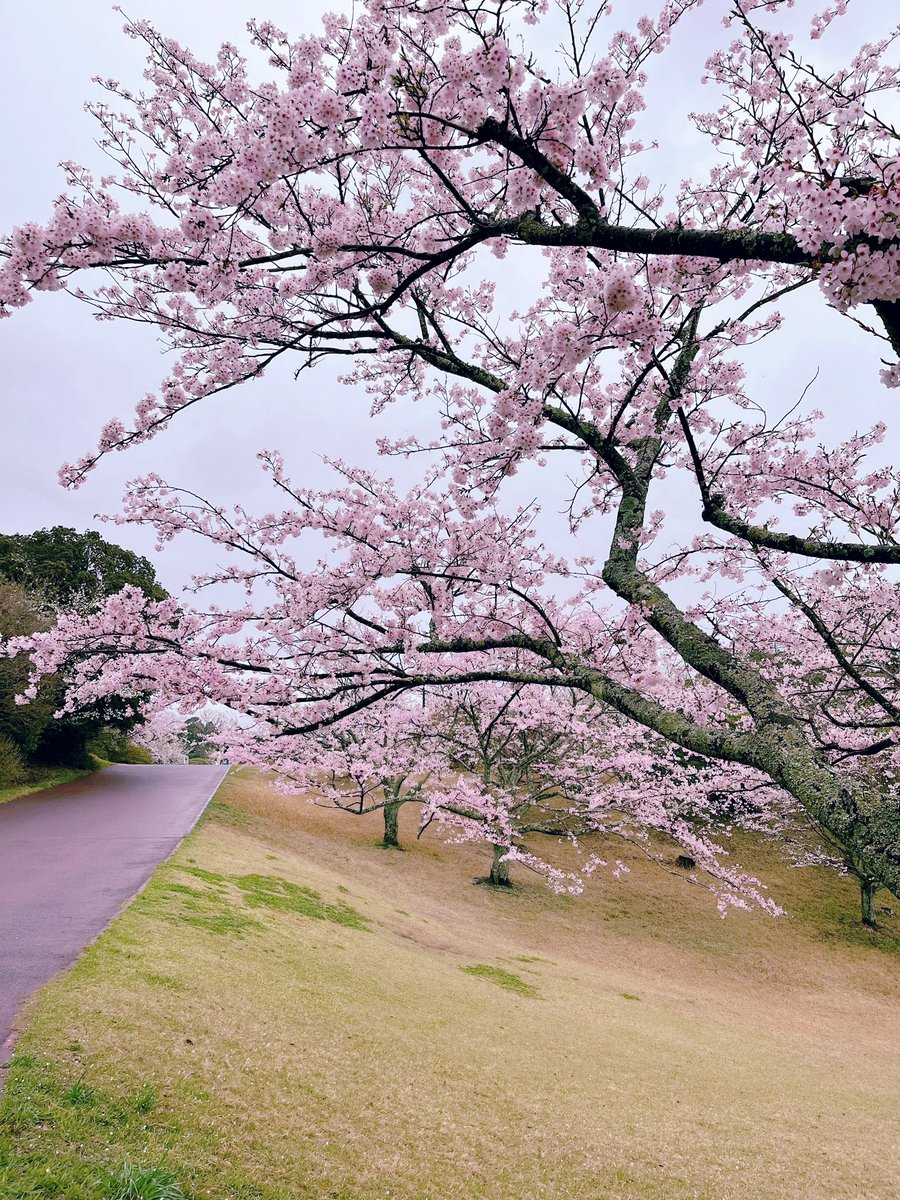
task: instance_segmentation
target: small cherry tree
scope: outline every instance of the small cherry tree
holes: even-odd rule
[[[186,719],[172,708],[164,708],[150,715],[132,736],[133,742],[149,751],[155,764],[184,764],[189,760],[182,738]]]
[[[251,730],[233,727],[229,753],[233,762],[241,762],[277,773],[276,786],[290,794],[302,793],[316,802],[357,815],[380,811],[383,819],[383,847],[399,849],[399,812],[405,804],[423,802],[431,779],[441,763],[429,749],[426,733],[433,716],[427,704],[406,704],[401,701],[381,711],[367,710],[355,715],[351,720],[310,733],[284,738],[276,723],[260,722]]]
[[[293,357],[302,372],[335,355],[347,361],[347,382],[371,392],[375,411],[423,398],[440,418],[432,441],[402,433],[381,440],[384,452],[424,456],[423,484],[406,492],[349,466],[332,493],[294,487],[277,455],[263,457],[285,506],[259,520],[145,478],[130,491],[124,517],[155,525],[162,541],[189,529],[249,558],[209,579],[247,584],[255,600],[207,615],[125,594],[86,628],[67,622],[37,649],[39,669],[84,638],[83,691],[151,678],[172,697],[213,699],[252,715],[281,709],[280,736],[316,731],[416,688],[487,681],[573,689],[696,757],[754,771],[797,802],[870,883],[900,893],[900,811],[891,786],[873,788],[854,758],[889,780],[897,721],[896,675],[873,630],[895,624],[900,475],[876,460],[887,426],[830,442],[813,409],[768,412],[744,370],[754,343],[778,336],[787,297],[838,311],[873,335],[858,375],[900,384],[900,166],[888,98],[899,82],[890,30],[833,69],[815,48],[838,37],[847,2],[812,16],[808,37],[792,40],[771,22],[791,0],[730,0],[723,41],[705,64],[716,107],[690,118],[711,153],[679,187],[657,171],[646,138],[649,75],[696,16],[701,0],[678,0],[616,32],[603,0],[371,0],[353,17],[328,16],[319,35],[291,38],[267,22],[251,24],[252,43],[267,56],[275,77],[259,84],[234,46],[208,65],[142,21],[126,27],[148,52],[145,94],[106,82],[110,102],[93,105],[114,175],[99,181],[74,163],[49,221],[17,229],[4,245],[0,305],[11,311],[40,290],[73,289],[105,318],[152,323],[177,353],[160,391],[141,400],[132,427],[111,420],[96,450],[62,473],[76,484],[104,453],[151,437],[184,411]],[[818,715],[815,671],[800,684],[763,642],[761,612],[785,615],[785,636],[838,683],[838,721]],[[538,505],[514,507],[507,480],[518,472],[569,509],[568,533],[553,552],[539,541]],[[697,527],[675,541],[656,498],[673,475],[697,504]],[[310,571],[295,544],[311,532],[331,538],[334,554]],[[495,278],[521,264],[521,293],[510,303]],[[727,602],[703,582],[731,580]]]
[[[510,887],[509,863],[517,859],[546,873],[555,881],[565,876],[525,847],[529,835],[540,834],[573,841],[590,827],[590,810],[599,808],[598,763],[604,754],[595,729],[589,732],[584,717],[585,707],[574,694],[547,694],[540,688],[488,682],[452,690],[438,706],[425,741],[447,761],[441,786],[433,790],[426,808],[426,820],[436,819],[446,827],[455,828],[462,839],[488,840],[494,851],[487,884]]]

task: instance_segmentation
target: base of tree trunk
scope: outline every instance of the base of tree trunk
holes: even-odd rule
[[[507,851],[507,847],[494,845],[493,850],[493,858],[490,873],[487,877],[476,879],[476,883],[491,887],[508,889],[513,886],[509,873],[509,861],[503,857]]]
[[[399,815],[400,803],[385,805],[383,809],[384,831],[381,848],[401,850],[402,848],[399,842]]]
[[[875,916],[874,900],[877,889],[875,881],[866,877],[860,877],[861,920],[864,925],[873,929],[878,928]]]

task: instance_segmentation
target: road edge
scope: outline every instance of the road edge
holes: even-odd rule
[[[23,1001],[13,1018],[9,1033],[0,1046],[0,1098],[2,1094],[7,1072],[12,1064],[15,1046],[23,1032],[28,1010],[46,988],[71,970],[80,960],[86,951],[96,943],[134,902],[150,884],[159,868],[169,860],[194,831],[217,793],[227,778],[232,767],[226,764],[221,775],[187,830],[166,855],[157,862],[146,879],[131,896],[127,897],[102,928],[83,946],[72,960],[61,968],[34,992]]]

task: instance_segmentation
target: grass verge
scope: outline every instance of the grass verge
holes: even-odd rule
[[[713,1200],[857,1200],[895,1200],[896,1166],[886,1149],[900,1136],[900,1048],[896,1034],[900,929],[892,916],[876,936],[856,928],[853,887],[819,870],[791,871],[748,841],[744,861],[766,878],[790,915],[779,920],[739,912],[720,921],[708,897],[633,857],[624,881],[600,881],[579,901],[556,896],[524,877],[509,896],[471,885],[484,870],[484,851],[407,838],[408,854],[387,857],[377,849],[377,821],[362,821],[274,795],[252,776],[227,781],[203,822],[126,913],[35,1004],[9,1073],[0,1119],[0,1199],[124,1200],[127,1196],[197,1200]],[[123,1191],[128,1180],[149,1180],[157,1190]]]
[[[88,770],[69,768],[34,768],[29,773],[29,778],[23,782],[10,786],[0,788],[0,804],[53,787],[72,782],[92,772]]]

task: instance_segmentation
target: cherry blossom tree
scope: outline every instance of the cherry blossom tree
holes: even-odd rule
[[[165,708],[153,713],[138,729],[132,739],[135,744],[149,750],[155,764],[185,764],[188,758],[182,739],[186,719],[173,708]]]
[[[738,633],[741,645],[774,678],[781,693],[789,698],[810,739],[823,755],[854,779],[869,812],[889,811],[895,802],[900,781],[900,748],[897,741],[900,658],[897,653],[899,631],[895,585],[858,578],[860,572],[822,571],[811,577],[773,578],[776,588],[785,593],[794,607],[777,617],[760,605],[744,613]],[[847,843],[820,829],[834,862],[857,878],[860,887],[862,921],[875,926],[874,900],[879,884]],[[773,822],[773,808],[766,805],[769,833],[784,837],[799,814],[782,809]],[[808,861],[808,847],[804,847],[800,857]],[[867,593],[868,604],[860,605],[860,598]],[[820,852],[813,861],[824,861]]]
[[[620,838],[662,867],[671,867],[673,841],[682,852],[675,861],[698,869],[721,907],[757,905],[771,912],[780,911],[756,879],[734,866],[724,845],[735,828],[750,829],[787,842],[795,862],[822,864],[828,855],[798,829],[796,807],[764,777],[740,767],[685,754],[677,746],[607,710],[602,713],[580,692],[490,681],[449,689],[442,705],[437,703],[425,740],[436,744],[447,762],[423,809],[424,824],[436,819],[460,841],[486,841],[494,848],[491,870],[484,882],[501,887],[510,886],[509,864],[517,862],[540,875],[556,890],[580,894],[587,878],[603,867],[616,877],[628,871],[620,858],[608,859],[610,846]],[[567,846],[567,866],[560,865],[560,856],[548,842]],[[694,885],[702,882],[695,871],[687,877]]]
[[[222,755],[276,774],[285,792],[310,791],[318,798],[358,813],[413,801],[421,804],[421,827],[437,821],[455,841],[488,843],[493,849],[492,882],[505,887],[512,861],[538,873],[557,891],[582,892],[585,879],[602,866],[620,874],[626,868],[597,854],[592,835],[626,840],[659,864],[670,864],[673,841],[687,853],[699,870],[689,880],[714,892],[722,912],[729,906],[781,911],[759,882],[733,863],[722,839],[724,822],[776,834],[792,828],[796,814],[785,793],[758,771],[683,751],[677,744],[584,695],[583,686],[565,686],[527,669],[524,655],[507,656],[507,669],[462,670],[457,655],[435,671],[428,648],[414,652],[422,666],[413,692],[407,671],[411,655],[392,650],[378,686],[382,704],[360,689],[357,666],[346,669],[364,650],[353,618],[343,655],[334,649],[339,629],[320,612],[318,622],[300,612],[300,594],[324,573],[317,569],[288,589],[283,607],[272,605],[254,618],[266,633],[236,640],[250,619],[247,612],[209,615],[182,609],[174,599],[149,607],[135,588],[111,598],[97,615],[67,614],[50,633],[9,640],[6,653],[29,651],[36,681],[65,661],[74,677],[68,704],[92,703],[110,695],[142,703],[152,729],[159,715],[167,728],[173,695],[189,710],[211,701],[243,715],[219,740]],[[692,682],[677,694],[671,675],[644,662],[644,676],[698,715],[716,699]],[[565,865],[557,852],[536,847],[534,838],[568,847]],[[624,657],[618,669],[632,679],[639,668]],[[637,650],[637,659],[654,650],[651,643]],[[723,710],[719,722],[733,722],[733,715]]]
[[[565,877],[525,847],[529,834],[541,834],[573,842],[591,826],[591,813],[600,807],[603,751],[598,728],[588,729],[576,695],[546,694],[539,688],[487,682],[452,690],[438,710],[425,740],[445,758],[448,770],[456,769],[457,777],[431,793],[425,817],[460,831],[463,836],[488,840],[494,853],[486,882],[497,887],[511,887],[509,863],[516,859],[547,872],[555,881]]]
[[[802,292],[810,309],[829,306],[871,334],[871,356],[859,364],[860,386],[900,384],[900,167],[889,109],[900,75],[892,61],[896,31],[861,47],[838,69],[817,49],[848,35],[847,0],[812,15],[808,35],[792,39],[772,26],[792,0],[731,0],[722,43],[705,64],[715,108],[690,118],[711,152],[680,187],[654,171],[647,86],[673,40],[688,36],[701,0],[673,0],[618,32],[602,0],[370,0],[354,17],[328,16],[320,34],[293,38],[265,22],[249,28],[275,75],[262,84],[232,45],[208,65],[142,21],[125,26],[148,54],[144,93],[105,81],[108,100],[92,106],[114,173],[99,181],[74,163],[49,222],[21,227],[4,243],[0,306],[10,312],[41,290],[71,289],[106,319],[151,323],[177,353],[161,389],[141,400],[131,427],[111,420],[96,450],[62,472],[73,486],[109,451],[151,438],[185,410],[292,358],[302,374],[334,356],[347,360],[346,383],[370,392],[375,413],[420,399],[438,414],[433,439],[382,437],[380,449],[422,462],[422,483],[404,493],[376,476],[336,462],[341,485],[323,494],[294,486],[277,454],[262,455],[284,507],[259,519],[147,478],[131,487],[123,519],[155,524],[161,541],[192,530],[244,558],[199,583],[242,585],[246,600],[203,610],[122,593],[86,627],[73,620],[34,644],[39,671],[82,642],[81,692],[144,686],[277,719],[279,737],[320,730],[415,689],[492,682],[574,691],[700,760],[749,770],[795,801],[870,883],[900,893],[900,813],[891,778],[898,700],[888,632],[896,625],[900,476],[877,458],[888,424],[830,444],[814,410],[768,411],[745,370],[756,343],[781,336],[779,308]],[[676,541],[657,502],[666,476],[679,478],[700,512],[694,532]],[[554,551],[541,541],[544,515],[566,504],[569,530]],[[539,479],[540,503],[516,505],[509,479]],[[333,552],[310,569],[298,546],[325,535]],[[784,636],[785,653],[769,653],[767,620]],[[518,269],[514,300],[495,281]],[[734,584],[727,601],[710,583]]]
[[[383,847],[399,849],[399,812],[405,804],[423,802],[431,778],[445,763],[430,750],[425,734],[433,718],[432,709],[424,703],[413,705],[400,701],[379,711],[370,709],[355,715],[354,720],[320,729],[314,733],[284,738],[277,723],[262,719],[251,727],[233,726],[227,742],[230,760],[277,772],[276,786],[288,794],[304,794],[313,801],[357,815],[380,811],[383,818]]]

